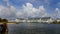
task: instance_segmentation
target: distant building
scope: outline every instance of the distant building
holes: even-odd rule
[[[26,22],[26,19],[22,18],[18,18],[14,21],[19,22]]]
[[[57,22],[60,22],[60,18],[57,18]]]
[[[54,21],[53,18],[49,17],[43,17],[39,20],[42,22],[45,22],[50,23]]]
[[[26,18],[28,19],[22,18],[18,18],[17,17],[16,22],[20,22],[29,23],[34,23],[32,22],[36,23],[34,22],[39,23],[50,23],[54,21],[53,18],[49,17],[42,17],[38,18]]]
[[[41,19],[39,18],[28,18],[27,22],[31,22],[29,23],[34,22],[39,22],[37,21]]]

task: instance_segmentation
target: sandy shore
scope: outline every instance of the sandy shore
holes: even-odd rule
[[[16,24],[16,22],[9,22],[6,24]],[[0,24],[3,24],[3,22],[0,22]]]

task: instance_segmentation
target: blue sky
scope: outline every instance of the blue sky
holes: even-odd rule
[[[46,17],[46,16],[51,16],[51,17],[59,17],[60,18],[60,15],[59,15],[60,14],[60,0],[0,0],[0,6],[1,8],[0,8],[0,12],[1,14],[0,14],[0,17],[2,17],[2,18],[20,18],[20,17],[24,17],[25,18],[25,17]],[[9,7],[11,7],[9,8]],[[57,13],[57,14],[56,14]],[[56,16],[57,15],[57,16]]]

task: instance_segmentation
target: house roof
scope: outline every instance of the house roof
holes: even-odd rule
[[[52,17],[43,17],[40,19],[50,19]]]
[[[28,18],[28,20],[29,20],[36,19],[34,20],[38,19],[39,20],[41,18]]]
[[[50,19],[52,17],[38,17],[40,18],[26,18],[29,20],[34,20],[32,19],[36,20],[37,19],[37,20],[42,19]],[[25,18],[16,18],[20,20],[25,20]]]
[[[57,20],[60,20],[60,18],[57,18]]]
[[[23,20],[24,20],[24,18],[18,18],[16,19]]]

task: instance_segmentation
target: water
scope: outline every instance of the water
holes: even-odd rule
[[[8,27],[9,31],[8,34],[60,34],[60,24],[46,24],[34,23],[21,23],[19,24],[9,24]]]

